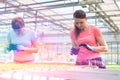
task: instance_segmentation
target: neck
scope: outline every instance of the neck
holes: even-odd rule
[[[83,27],[85,28],[80,29],[81,31],[82,32],[83,32],[87,29],[88,25],[87,24]]]
[[[84,32],[85,31],[84,27],[83,29],[80,29],[80,32]]]

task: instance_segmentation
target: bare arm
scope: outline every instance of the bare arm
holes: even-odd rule
[[[37,40],[36,39],[32,41],[32,46],[21,46],[23,45],[18,46],[18,49],[21,50],[27,51],[29,53],[37,53],[37,52],[39,48],[38,47]]]
[[[108,47],[106,42],[102,35],[98,36],[97,35],[96,39],[98,43],[99,46],[95,47],[95,51],[101,52],[105,52],[108,51]]]
[[[80,47],[76,45],[74,40],[72,40],[72,47],[74,48],[78,48]]]

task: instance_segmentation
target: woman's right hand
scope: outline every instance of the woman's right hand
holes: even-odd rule
[[[22,45],[18,45],[17,48],[19,50],[27,50],[28,48]]]
[[[21,45],[19,45],[17,49],[20,50],[27,51],[25,52],[32,53],[37,53],[38,49],[39,48],[32,47],[28,47]]]

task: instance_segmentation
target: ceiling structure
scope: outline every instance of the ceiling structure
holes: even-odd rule
[[[111,32],[118,33],[120,32],[120,9],[117,3],[119,0],[81,0],[0,0],[0,27],[1,25],[0,31],[4,31],[8,32],[11,23],[11,19],[16,16],[20,16],[23,17],[26,23],[26,25],[30,27],[31,28],[37,29],[39,31],[45,31],[47,32],[52,31],[56,32],[54,31],[65,33],[69,33],[70,30],[73,26],[73,20],[72,15],[74,11],[78,9],[82,9],[86,11],[87,14],[89,19],[88,22],[92,24],[94,24],[98,26],[102,29],[103,32],[107,33]]]

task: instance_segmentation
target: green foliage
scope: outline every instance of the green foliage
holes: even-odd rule
[[[107,69],[114,70],[120,70],[120,64],[116,64],[112,65],[114,64],[105,65],[107,66]]]

